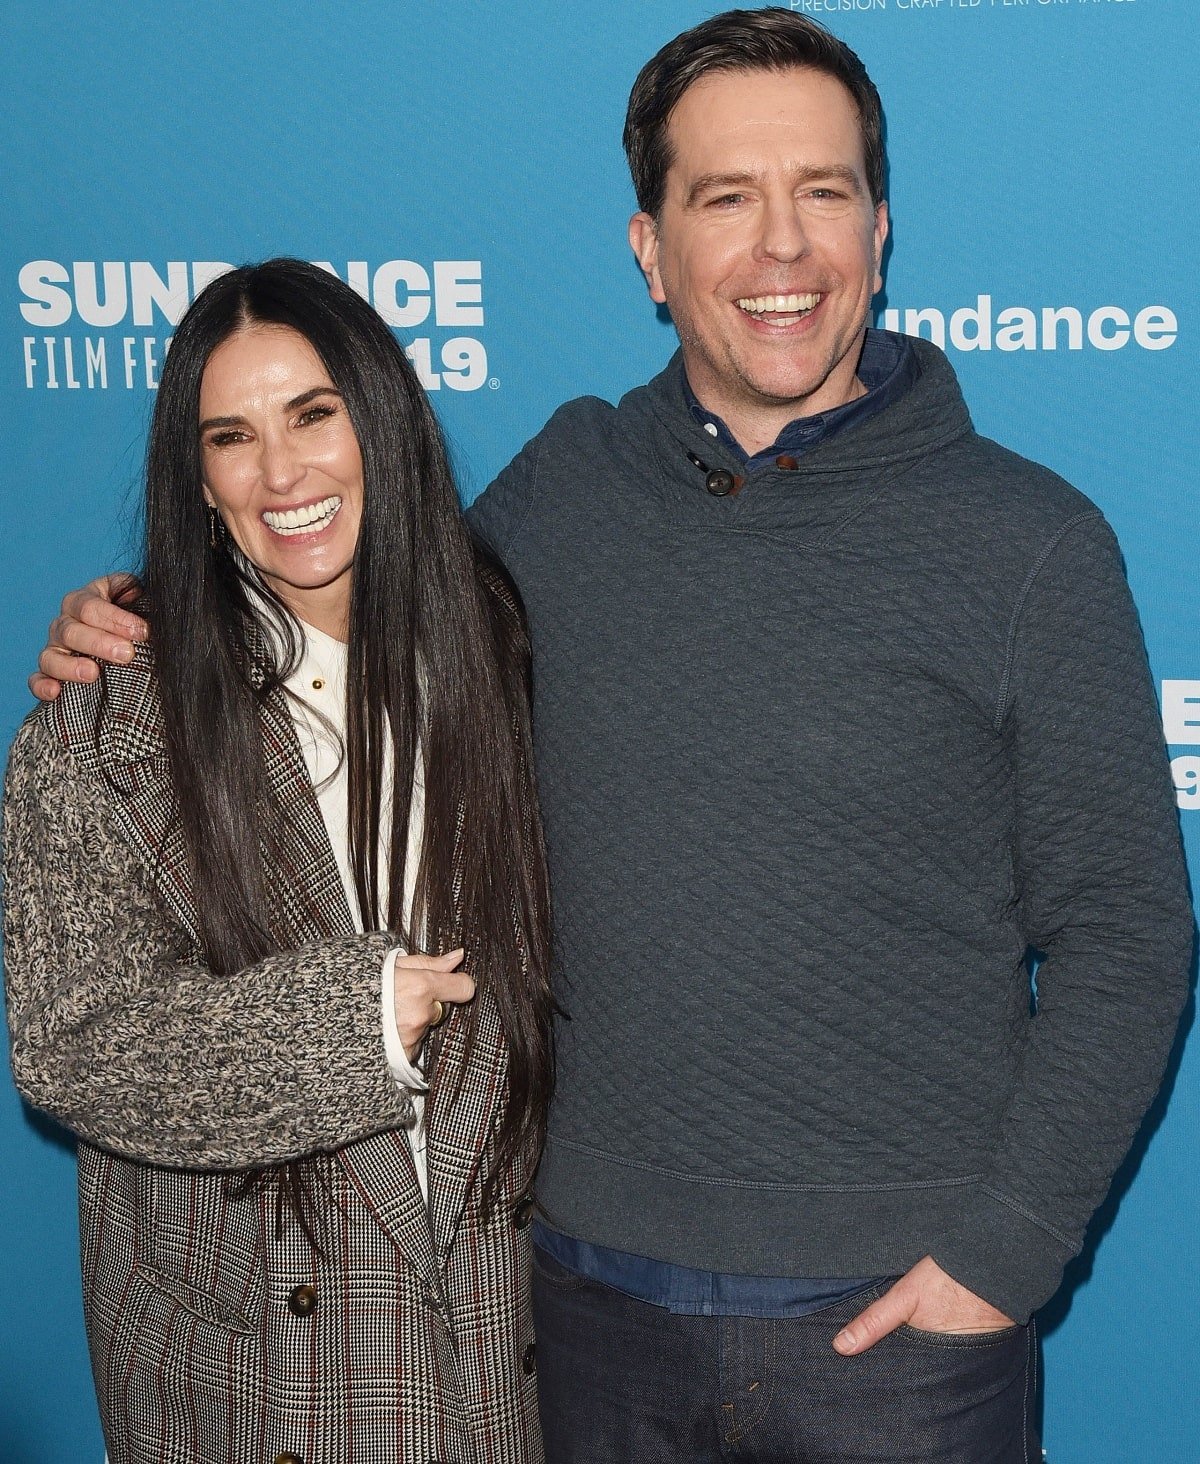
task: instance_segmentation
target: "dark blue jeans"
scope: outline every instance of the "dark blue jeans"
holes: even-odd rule
[[[1036,1345],[1032,1325],[982,1334],[936,1334],[903,1327],[857,1358],[842,1358],[831,1349],[835,1333],[885,1288],[879,1287],[809,1316],[784,1320],[677,1315],[578,1276],[535,1248],[533,1299],[538,1352],[539,1397],[548,1464],[684,1464],[737,1460],[766,1464],[1028,1464],[1040,1458],[1035,1421]]]

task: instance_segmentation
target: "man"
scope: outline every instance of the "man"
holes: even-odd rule
[[[888,227],[879,97],[856,56],[816,24],[779,8],[719,15],[665,46],[636,81],[624,134],[639,203],[629,234],[652,299],[671,308],[682,348],[663,374],[616,406],[585,398],[560,410],[471,511],[478,532],[502,554],[525,599],[534,641],[539,774],[550,844],[563,1006],[558,1093],[539,1185],[535,1293],[543,1422],[552,1462],[711,1458],[1014,1461],[1035,1457],[1032,1312],[1052,1295],[1157,1086],[1185,989],[1193,928],[1154,697],[1115,542],[1095,507],[1055,476],[975,435],[947,360],[930,345],[866,329]],[[68,598],[57,638],[75,651],[104,655],[124,620],[94,598]],[[75,669],[51,648],[43,672]]]

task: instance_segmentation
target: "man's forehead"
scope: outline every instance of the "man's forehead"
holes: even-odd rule
[[[717,102],[750,115],[760,112],[778,111],[785,105],[837,115],[847,113],[857,118],[857,104],[851,92],[838,77],[810,66],[777,68],[719,68],[705,72],[689,85],[672,108],[668,121],[672,121],[681,113],[700,107],[707,109]]]
[[[783,70],[719,71],[707,73],[687,88],[667,120],[673,167],[678,163],[685,170],[708,166],[713,154],[726,153],[752,169],[756,155],[777,155],[781,150],[793,153],[797,168],[807,168],[818,160],[864,167],[862,128],[857,107],[848,89],[836,78],[808,67]]]

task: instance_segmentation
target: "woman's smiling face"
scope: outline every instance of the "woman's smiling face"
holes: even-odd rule
[[[334,636],[345,638],[349,612],[351,576],[362,516],[363,486],[361,451],[345,403],[308,339],[288,326],[252,323],[224,340],[209,357],[201,383],[199,421],[205,500],[216,509],[241,552],[258,568],[277,595],[299,618]]]

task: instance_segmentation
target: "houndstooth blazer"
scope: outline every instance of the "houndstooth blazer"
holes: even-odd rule
[[[281,892],[309,943],[222,978],[203,967],[148,651],[140,648],[133,666],[110,670],[103,733],[95,738],[96,687],[71,686],[26,721],[11,750],[5,805],[7,995],[14,1075],[23,1094],[78,1134],[84,1312],[110,1464],[536,1464],[541,1458],[528,1295],[529,1213],[520,1172],[508,1175],[487,1223],[479,1204],[504,1093],[505,1049],[494,1007],[482,996],[476,1045],[465,1065],[463,1026],[452,1018],[443,1031],[437,1092],[426,1113],[430,1206],[423,1204],[402,1122],[408,1117],[383,1058],[378,979],[389,936],[356,933],[287,708],[271,702],[261,717],[267,776],[296,836],[288,859],[300,889]],[[294,1220],[277,1221],[275,1195],[262,1186],[246,1190],[229,1172],[318,1152],[329,1155],[315,1250]]]

